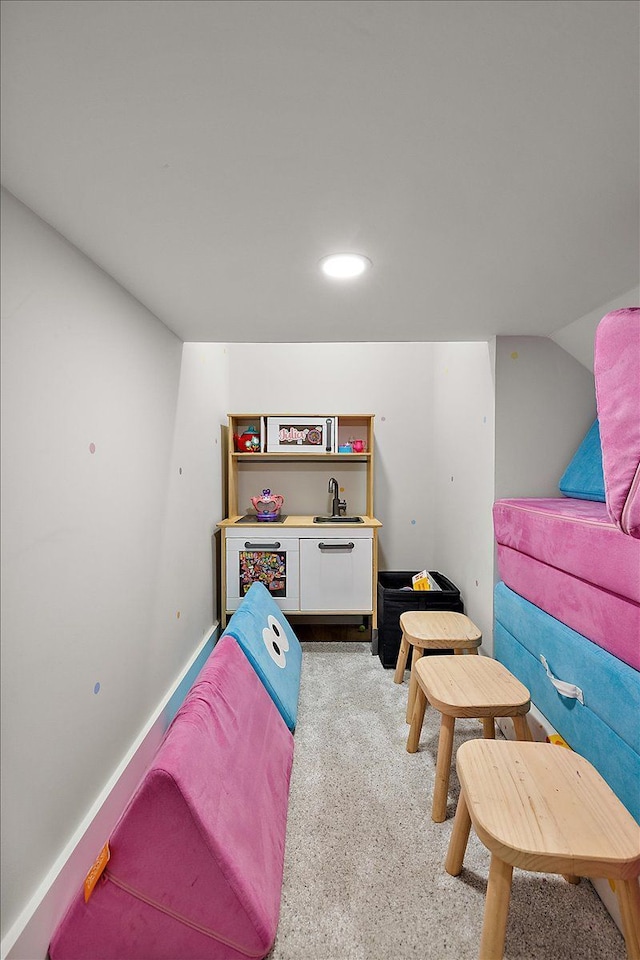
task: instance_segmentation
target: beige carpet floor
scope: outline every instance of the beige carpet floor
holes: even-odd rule
[[[453,879],[443,869],[459,787],[453,772],[447,822],[435,825],[429,818],[440,715],[428,708],[418,754],[406,754],[407,727],[404,718],[408,683],[393,684],[393,671],[384,669],[366,642],[303,642],[302,676],[289,809],[281,910],[277,939],[268,960],[477,960],[490,855],[472,832],[462,875]],[[508,960],[621,960],[625,955],[624,940],[588,880],[571,886],[565,880],[515,870],[505,949]],[[455,747],[471,736],[481,735],[481,726],[476,720],[458,721]]]

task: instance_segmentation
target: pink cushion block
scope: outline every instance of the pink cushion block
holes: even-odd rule
[[[602,448],[606,501],[610,516],[622,531],[636,538],[640,538],[640,308],[635,307],[613,311],[602,319],[596,331],[594,361],[597,408]]]
[[[293,756],[293,738],[264,687],[234,639],[226,635],[218,643],[175,718],[155,758],[110,838],[111,860],[86,905],[81,891],[57,930],[50,947],[51,960],[234,960],[265,957],[274,943],[280,907],[289,783]]]
[[[604,503],[565,498],[526,498],[497,500],[493,509],[494,527],[497,542],[624,598],[640,603],[640,542],[623,534],[610,518]]]
[[[497,552],[498,565],[501,579],[514,592],[640,672],[640,605],[634,602],[503,545],[498,543]]]

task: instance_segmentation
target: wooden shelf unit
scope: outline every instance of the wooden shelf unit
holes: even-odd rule
[[[292,567],[287,566],[287,590],[292,589],[283,600],[274,594],[282,609],[301,616],[321,617],[339,615],[371,617],[372,631],[377,630],[377,536],[380,523],[374,515],[374,415],[267,414],[263,413],[228,414],[227,447],[227,516],[219,525],[222,531],[221,620],[223,628],[238,603],[239,552],[266,537],[265,549],[286,550]],[[362,439],[367,451],[360,453],[267,451],[267,417],[295,423],[298,416],[322,420],[335,416],[337,427],[336,448],[352,439]],[[247,493],[257,481],[275,491],[281,481],[292,481],[288,492],[296,491],[282,510],[286,518],[281,524],[239,522],[247,512]],[[327,477],[341,464],[349,494],[348,516],[362,516],[362,522],[342,524],[315,524],[314,515],[321,515]],[[244,433],[253,426],[262,440],[258,452],[238,452],[234,438]],[[324,585],[319,597],[316,586],[321,581]]]
[[[338,425],[338,445],[343,445],[350,439],[363,439],[366,446],[366,453],[298,453],[293,450],[285,452],[266,451],[266,418],[285,415],[269,413],[228,414],[227,457],[227,506],[229,518],[240,515],[238,499],[238,485],[239,471],[245,463],[305,463],[324,464],[341,462],[346,463],[362,463],[366,465],[366,515],[373,518],[374,460],[374,414],[325,414],[316,416],[320,421],[327,416],[336,416]],[[238,452],[235,446],[235,436],[243,434],[250,427],[255,427],[262,439],[260,452]],[[286,415],[295,421],[296,415]],[[303,416],[315,417],[314,413]]]

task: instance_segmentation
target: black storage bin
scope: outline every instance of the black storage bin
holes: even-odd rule
[[[434,590],[420,591],[401,589],[412,585],[412,577],[417,571],[379,572],[377,590],[378,648],[379,657],[384,668],[395,668],[401,640],[401,631],[398,619],[403,612],[414,610],[446,610],[464,613],[464,608],[458,588],[440,572],[428,571],[442,589],[438,591]],[[441,654],[445,652],[441,650],[436,652]]]

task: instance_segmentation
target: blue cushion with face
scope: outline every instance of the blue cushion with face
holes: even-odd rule
[[[566,469],[559,483],[560,492],[567,497],[605,502],[605,492],[601,445],[598,420],[595,420]]]
[[[302,656],[301,646],[288,621],[265,586],[259,582],[254,582],[250,588],[225,629],[225,633],[234,637],[252,665],[275,704],[289,729],[293,731],[296,725]]]

